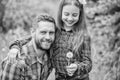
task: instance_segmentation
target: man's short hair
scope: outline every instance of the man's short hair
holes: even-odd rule
[[[51,16],[47,14],[42,14],[38,16],[33,20],[32,27],[35,31],[38,27],[38,22],[43,21],[51,22],[54,23],[56,29],[56,24],[55,19]]]

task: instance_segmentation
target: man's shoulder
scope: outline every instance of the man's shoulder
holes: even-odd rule
[[[27,55],[28,51],[28,45],[27,44],[23,46],[22,45],[21,53],[20,51],[21,55],[25,54],[23,55]]]
[[[27,44],[23,45],[20,53],[21,58],[23,56],[24,57],[25,56],[29,56],[29,53],[33,52],[32,51],[32,47],[31,49],[32,45],[32,41],[28,42]]]
[[[16,48],[22,49],[21,48],[22,46],[26,44],[30,41],[31,41],[32,37],[30,36],[26,36],[25,38],[19,39],[12,42],[11,43],[9,47],[10,49],[15,47]]]

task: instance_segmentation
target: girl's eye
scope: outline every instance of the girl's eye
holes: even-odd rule
[[[75,13],[71,15],[73,15],[73,17],[77,17],[78,15],[79,14]]]
[[[69,16],[69,13],[65,12],[64,13],[65,16]]]

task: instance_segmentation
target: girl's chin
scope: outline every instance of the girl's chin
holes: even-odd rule
[[[74,23],[70,23],[66,24],[66,26],[70,27],[74,25]]]

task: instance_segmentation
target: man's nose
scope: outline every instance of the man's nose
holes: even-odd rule
[[[50,39],[50,34],[48,32],[45,37],[47,38],[45,39]]]

